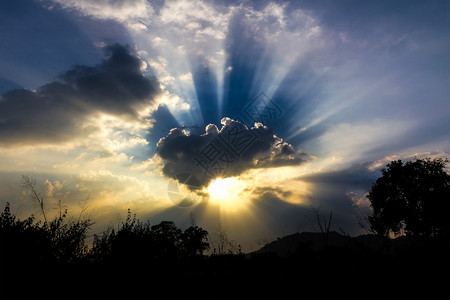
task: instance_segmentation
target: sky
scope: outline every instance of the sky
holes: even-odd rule
[[[95,222],[90,234],[97,234],[125,220],[128,208],[140,219],[155,224],[170,219],[182,229],[194,223],[208,230],[213,244],[215,233],[222,230],[245,250],[256,250],[263,242],[300,231],[319,231],[313,211],[326,218],[333,210],[332,229],[354,235],[365,233],[358,223],[362,214],[370,213],[370,205],[365,196],[385,165],[391,160],[450,156],[450,1],[262,1],[30,0],[2,0],[0,9],[0,205],[11,202],[11,210],[21,218],[39,214],[29,192],[22,188],[22,174],[34,178],[49,215],[57,215],[59,200],[74,219],[81,213]]]

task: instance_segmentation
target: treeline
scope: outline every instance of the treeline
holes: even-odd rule
[[[10,204],[6,205],[0,216],[0,259],[1,274],[15,281],[47,282],[48,278],[59,279],[62,284],[68,282],[65,276],[70,276],[73,284],[78,281],[96,283],[100,277],[127,286],[164,286],[169,280],[176,288],[164,290],[164,294],[179,291],[184,296],[189,291],[197,298],[199,289],[209,285],[224,295],[223,299],[236,299],[238,295],[233,291],[245,289],[248,293],[244,298],[267,297],[266,291],[270,290],[298,298],[298,286],[300,282],[307,287],[320,286],[334,282],[341,284],[364,285],[392,288],[392,283],[402,286],[429,287],[424,283],[434,282],[437,275],[444,274],[450,267],[450,219],[447,214],[450,209],[450,176],[447,172],[447,159],[418,159],[404,163],[399,160],[388,164],[367,195],[372,208],[371,214],[365,216],[367,227],[372,233],[363,239],[359,238],[341,237],[348,242],[333,245],[331,229],[332,211],[327,221],[316,212],[317,221],[321,229],[320,242],[315,244],[303,239],[290,246],[285,256],[277,255],[276,249],[282,249],[285,238],[276,241],[271,251],[261,251],[244,255],[221,228],[217,235],[218,241],[216,245],[211,242],[207,230],[194,225],[184,230],[179,229],[173,222],[167,221],[154,225],[139,220],[129,211],[126,219],[117,228],[110,228],[95,237],[89,248],[86,240],[92,223],[89,219],[69,217],[61,204],[58,216],[51,220],[47,218],[44,200],[35,189],[36,181],[24,176],[24,186],[41,212],[43,220],[36,220],[34,216],[21,220],[11,213]],[[204,255],[212,243],[212,255]],[[220,298],[213,294],[204,294],[209,299]],[[290,298],[277,294],[275,298]]]
[[[0,216],[0,250],[2,259],[1,266],[27,266],[39,264],[45,265],[60,264],[129,264],[133,263],[148,264],[156,262],[171,261],[203,255],[204,251],[209,249],[208,232],[197,226],[191,226],[183,231],[170,221],[165,221],[153,226],[148,222],[142,222],[132,215],[129,209],[127,219],[117,229],[109,228],[100,235],[96,235],[90,248],[86,242],[90,226],[94,224],[90,220],[81,218],[75,219],[67,217],[67,210],[61,213],[51,221],[37,221],[33,215],[21,221],[12,213],[8,202]]]
[[[51,287],[59,291],[82,286],[87,291],[95,291],[100,283],[106,283],[108,288],[100,290],[113,294],[121,288],[143,292],[148,287],[161,292],[168,298],[181,297],[203,299],[251,299],[268,297],[280,299],[298,299],[299,286],[308,291],[316,290],[325,284],[344,287],[353,286],[388,287],[392,290],[390,283],[395,282],[400,286],[415,285],[425,288],[430,275],[442,274],[450,267],[448,251],[450,247],[446,241],[432,239],[434,243],[405,244],[404,251],[394,253],[388,244],[375,247],[369,243],[356,242],[352,237],[340,236],[346,241],[336,246],[330,236],[320,241],[321,233],[312,234],[319,238],[318,247],[309,241],[296,241],[292,252],[280,256],[273,250],[244,254],[238,251],[218,251],[209,255],[204,255],[210,246],[207,231],[195,225],[181,231],[173,222],[165,221],[155,225],[138,220],[129,210],[126,219],[117,228],[110,228],[95,237],[89,248],[86,240],[92,221],[85,219],[68,217],[65,211],[51,221],[38,221],[32,216],[21,221],[12,213],[8,202],[0,216],[0,268],[2,277],[0,284],[6,286],[19,284],[36,288]],[[225,248],[227,237],[219,242],[218,249]],[[283,238],[275,242],[282,247]],[[375,235],[370,235],[374,241],[379,241]]]

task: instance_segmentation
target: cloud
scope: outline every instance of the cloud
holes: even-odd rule
[[[85,66],[76,66],[62,74],[54,81],[35,90],[16,89],[2,95],[0,99],[0,144],[21,144],[56,143],[71,140],[79,136],[87,136],[97,129],[87,122],[96,113],[119,116],[124,118],[133,119],[138,118],[138,110],[153,103],[155,98],[160,92],[159,84],[155,78],[144,77],[140,71],[141,61],[135,56],[130,48],[117,44],[104,47],[105,58],[101,63],[93,67]]]
[[[305,174],[298,177],[296,179],[306,182],[318,183],[322,183],[337,184],[351,188],[369,189],[371,185],[376,179],[379,175],[378,170],[374,170],[371,166],[375,163],[371,161],[365,163],[355,164],[346,168],[338,170],[321,171],[321,172]]]
[[[222,12],[214,5],[201,1],[195,3],[187,1],[172,1],[165,4],[164,9],[161,9],[158,20],[163,24],[170,27],[177,32],[177,36],[191,36],[195,42],[210,42],[211,40],[223,40],[226,34],[229,16],[229,12]]]
[[[77,66],[60,77],[66,84],[75,89],[80,96],[85,97],[91,102],[93,107],[108,111],[114,114],[134,114],[136,111],[135,105],[140,103],[152,101],[154,96],[159,92],[159,87],[156,78],[147,78],[143,76],[140,69],[141,65],[141,61],[135,56],[131,54],[131,49],[118,44],[105,47],[105,53],[107,57],[100,65],[93,67]]]
[[[221,120],[222,127],[219,131],[217,126],[213,124],[206,126],[205,133],[201,135],[191,135],[181,128],[173,128],[166,137],[159,139],[156,152],[162,159],[164,164],[162,168],[163,174],[189,186],[193,189],[200,189],[208,185],[211,180],[218,177],[225,177],[236,176],[249,169],[256,168],[267,168],[294,165],[304,162],[304,153],[297,152],[292,146],[275,135],[271,129],[260,123],[255,123],[254,127],[249,128],[244,124],[226,117]]]
[[[83,15],[87,15],[101,20],[110,19],[115,20],[119,22],[127,24],[131,29],[140,30],[144,30],[154,12],[153,8],[149,2],[145,0],[126,0],[121,1],[113,0],[92,1],[88,0],[53,0],[53,2],[59,4],[65,9],[75,9]]]
[[[266,186],[262,187],[258,187],[253,190],[253,194],[258,198],[263,197],[269,195],[274,195],[277,197],[281,199],[285,199],[291,196],[292,195],[292,191],[290,191],[284,190],[278,187]]]

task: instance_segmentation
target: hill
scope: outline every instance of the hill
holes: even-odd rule
[[[324,238],[321,233],[315,232],[302,232],[285,236],[265,245],[254,253],[275,253],[280,256],[284,257],[297,252],[301,250],[318,250],[322,249],[325,245]],[[329,233],[328,237],[328,241],[327,245],[332,246],[343,246],[348,243],[348,237],[345,236],[333,231]]]
[[[381,251],[383,248],[383,240],[378,236],[371,234],[361,235],[354,237],[344,235],[334,231],[331,231],[326,238],[322,233],[316,232],[301,232],[285,236],[267,244],[258,250],[253,254],[272,253],[281,257],[285,257],[295,253],[316,252],[324,250],[324,248],[346,248],[353,251]],[[413,243],[411,239],[404,236],[402,236],[389,240],[389,251],[393,254],[400,253],[409,247]]]

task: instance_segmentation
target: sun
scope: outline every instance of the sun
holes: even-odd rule
[[[231,188],[232,188],[234,184],[235,179],[234,181],[232,178],[217,178],[213,180],[212,181],[210,185],[209,184],[208,190],[210,197],[216,200],[224,200],[229,197],[231,196]]]
[[[208,192],[212,203],[220,205],[219,207],[230,211],[234,211],[238,210],[244,206],[246,202],[245,192],[246,188],[246,183],[238,178],[231,177],[229,178],[217,178],[213,180],[210,184],[208,188]]]

